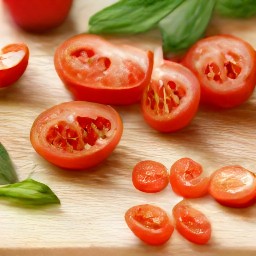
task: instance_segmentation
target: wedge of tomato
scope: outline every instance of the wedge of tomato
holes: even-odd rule
[[[111,43],[102,37],[91,34],[79,34],[67,40],[56,49],[54,61],[56,70],[59,76],[68,89],[73,95],[76,100],[81,100],[90,101],[107,104],[122,105],[131,104],[140,100],[144,87],[149,83],[151,75],[153,63],[153,53],[150,51],[146,51],[127,45],[119,45]]]
[[[14,83],[15,82],[22,76],[26,69],[28,64],[29,58],[29,49],[27,45],[23,43],[17,43],[15,44],[11,44],[7,45],[1,49],[0,54],[0,88],[2,87],[6,87]]]
[[[70,101],[54,106],[43,112],[38,116],[31,127],[30,138],[32,145],[38,154],[57,166],[68,169],[86,169],[94,166],[100,163],[110,155],[120,141],[123,129],[122,121],[119,114],[110,106],[94,103],[82,101]]]
[[[201,99],[203,103],[217,107],[226,108],[236,107],[246,101],[252,94],[254,90],[256,82],[256,53],[254,49],[250,44],[239,38],[229,35],[217,35],[215,36],[205,38],[199,41],[189,49],[182,62],[186,66],[198,77],[201,85]]]
[[[161,245],[167,242],[171,237],[174,230],[174,227],[167,213],[161,208],[157,206],[149,204],[142,204],[144,205],[139,205],[132,207],[126,211],[125,216],[125,220],[128,226],[135,235],[140,239],[147,244],[152,245]]]

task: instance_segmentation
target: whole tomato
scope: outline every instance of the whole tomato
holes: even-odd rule
[[[72,6],[73,0],[13,0],[3,0],[12,17],[16,24],[22,28],[28,31],[35,32],[42,32],[56,27],[62,24],[68,15]]]

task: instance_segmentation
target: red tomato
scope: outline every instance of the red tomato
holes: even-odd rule
[[[135,235],[140,239],[146,243],[150,245],[160,245],[166,243],[170,238],[174,230],[174,227],[170,219],[165,211],[159,207],[153,205],[147,204],[135,206],[129,209],[125,214],[125,220],[128,226]]]
[[[201,98],[202,102],[211,105],[224,108],[229,108],[237,106],[246,101],[252,95],[256,81],[256,53],[252,46],[241,39],[228,35],[219,35],[202,39],[189,49],[182,62],[186,66],[193,71],[200,81],[201,87]]]
[[[209,181],[209,177],[203,177],[203,169],[201,165],[193,160],[189,158],[181,158],[174,163],[171,167],[170,172],[170,182],[174,192],[186,198],[191,198],[202,197],[208,193]]]
[[[248,206],[253,203],[256,195],[256,181],[254,173],[253,173],[246,169],[238,165],[233,165],[231,166],[226,166],[221,168],[217,170],[212,174],[210,182],[209,191],[210,195],[217,201],[222,204],[226,206],[233,207],[244,207]]]
[[[183,201],[182,201],[173,207],[173,215],[175,222],[175,226],[178,232],[185,238],[191,242],[195,243],[196,244],[207,244],[211,237],[211,224],[207,217],[200,211],[194,208],[188,204]]]
[[[145,192],[151,193],[158,192],[162,190],[168,185],[169,181],[169,176],[167,170],[167,168],[162,164],[158,162],[149,160],[145,160],[138,163],[134,166],[132,174],[132,181],[134,186],[139,190]]]
[[[82,34],[73,37],[67,40],[57,48],[55,55],[55,67],[58,74],[62,81],[71,92],[76,100],[84,100],[107,104],[123,105],[133,103],[139,101],[144,87],[149,83],[151,75],[153,63],[153,53],[144,51],[128,45],[115,45],[96,35],[88,34]]]
[[[2,87],[6,87],[14,83],[15,82],[22,76],[26,69],[28,64],[29,56],[29,51],[28,46],[22,43],[16,44],[12,44],[8,45],[1,49],[0,54],[0,88]]]
[[[40,32],[54,28],[62,24],[68,15],[72,6],[73,0],[13,0],[4,0],[5,3],[13,19],[17,25],[26,30],[34,32]]]
[[[30,138],[32,145],[38,154],[57,166],[69,169],[85,169],[97,165],[109,156],[118,144],[122,135],[123,127],[121,119],[119,115],[112,107],[95,103],[87,102],[74,101],[64,103],[54,106],[40,114],[35,120],[31,129]]]
[[[141,103],[143,116],[146,122],[153,128],[161,132],[173,132],[185,127],[191,122],[197,111],[200,99],[200,86],[198,81],[194,74],[188,69],[180,64],[165,60],[158,64],[153,68],[152,79],[145,89],[143,95]]]

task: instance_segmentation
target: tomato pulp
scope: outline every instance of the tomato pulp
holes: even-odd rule
[[[149,83],[151,75],[153,63],[153,53],[150,51],[147,52],[131,46],[112,44],[100,36],[89,34],[81,34],[73,37],[67,40],[57,48],[54,59],[55,67],[58,74],[61,79],[76,100],[82,100],[108,104],[123,105],[135,103],[140,100],[143,89]]]
[[[110,106],[90,102],[70,101],[54,106],[39,115],[34,122],[31,128],[30,137],[31,143],[37,153],[50,162],[60,167],[71,169],[86,169],[94,166],[100,163],[110,155],[120,141],[123,129],[122,121],[119,114]]]

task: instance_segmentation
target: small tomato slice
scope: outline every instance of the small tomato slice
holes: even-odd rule
[[[94,166],[100,163],[110,155],[120,141],[123,129],[122,121],[119,114],[110,106],[90,102],[70,101],[54,106],[40,114],[36,119],[31,128],[30,137],[31,143],[37,153],[53,164],[57,166],[69,169],[86,169]]]
[[[124,105],[134,103],[140,100],[144,87],[149,83],[152,71],[153,63],[153,53],[150,51],[147,52],[138,48],[126,45],[116,45],[111,43],[99,36],[91,34],[82,34],[73,37],[67,40],[56,49],[54,60],[56,71],[63,82],[73,95],[76,100],[84,100],[107,104]]]
[[[246,207],[253,203],[255,198],[256,192],[256,181],[254,173],[238,165],[233,165],[227,166],[221,168],[217,170],[212,174],[210,182],[209,191],[210,195],[217,201],[223,205],[231,207]]]
[[[243,103],[250,97],[254,90],[256,82],[256,53],[252,46],[248,43],[239,38],[229,35],[218,35],[216,36],[208,37],[199,41],[189,49],[182,62],[186,66],[193,71],[200,81],[201,87],[201,102],[214,106],[224,108],[229,108],[237,106]]]
[[[27,45],[23,43],[19,43],[15,44],[10,44],[2,48],[0,52],[0,88],[2,87],[6,87],[14,83],[15,82],[22,76],[26,69],[28,64],[29,56],[29,50]]]
[[[182,201],[180,202],[174,206],[173,211],[173,215],[175,223],[175,226],[178,232],[185,238],[191,242],[192,242],[196,244],[207,244],[211,237],[211,230],[212,230],[210,221],[208,219],[202,212],[196,209],[187,203],[183,201]]]
[[[173,191],[178,194],[186,198],[195,198],[204,196],[208,193],[209,181],[209,177],[203,175],[203,169],[201,165],[193,160],[189,158],[181,158],[174,163],[171,167],[170,172],[170,181]]]
[[[152,193],[158,192],[162,190],[168,185],[169,181],[169,175],[166,167],[162,164],[158,162],[150,160],[145,160],[136,164],[133,169],[132,176],[132,181],[135,188],[143,192]]]
[[[165,211],[161,208],[153,205],[147,204],[135,206],[127,210],[125,214],[125,220],[128,226],[135,235],[140,239],[146,243],[150,245],[160,245],[166,243],[170,238],[174,230],[174,227],[169,217]]]

